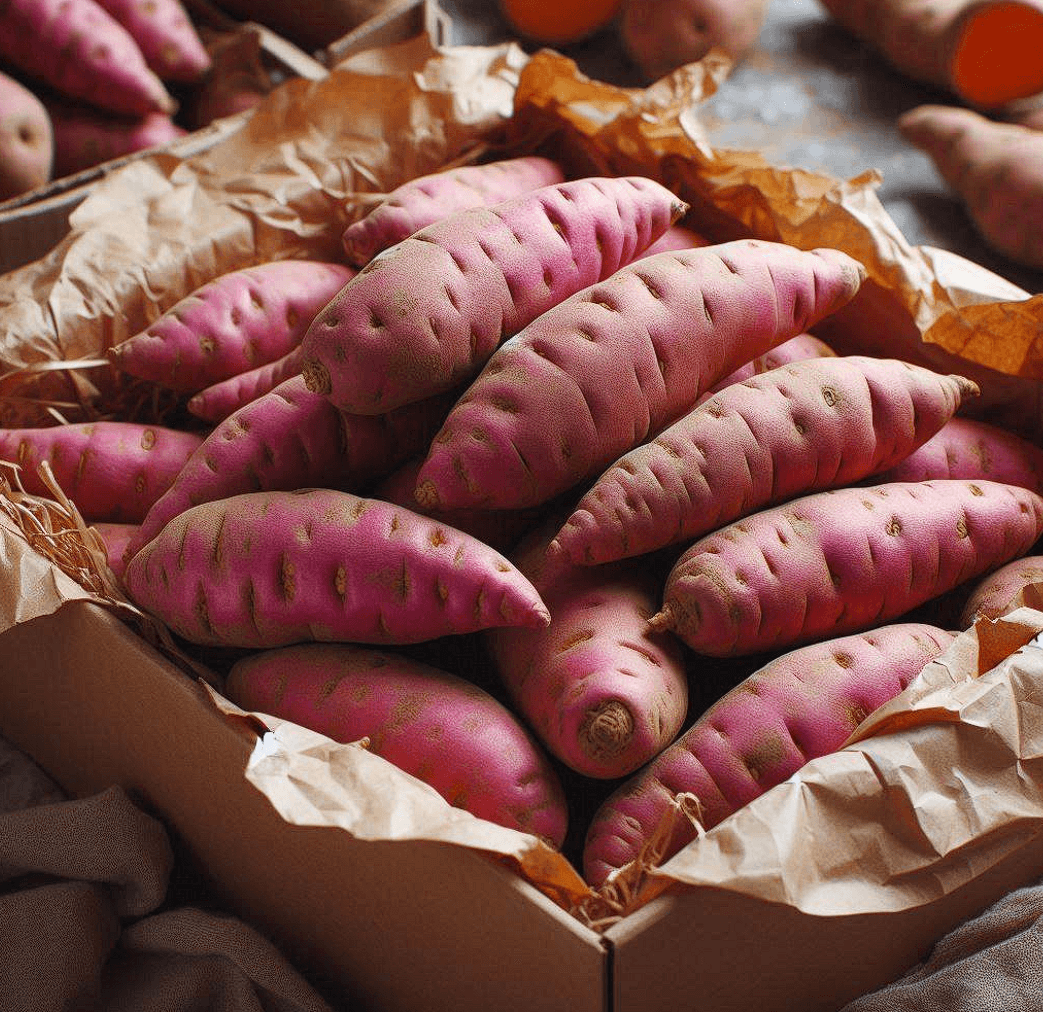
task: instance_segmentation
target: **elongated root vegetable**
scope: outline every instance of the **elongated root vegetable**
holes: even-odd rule
[[[749,676],[708,709],[672,746],[621,786],[603,803],[590,822],[583,852],[583,873],[590,884],[600,887],[613,872],[638,859],[680,794],[693,795],[698,803],[698,820],[706,830],[800,770],[809,760],[837,751],[864,717],[902,691],[953,640],[950,632],[916,622],[881,626],[863,634],[833,638],[779,655]],[[693,825],[682,820],[657,857],[664,862],[697,836]]]
[[[54,141],[54,174],[58,177],[75,173],[119,157],[173,141],[185,135],[186,131],[172,120],[169,114],[154,112],[137,119],[118,118],[84,105],[74,105],[64,100],[47,102],[47,108],[51,119]]]
[[[912,78],[950,91],[967,104],[991,109],[1043,91],[1043,64],[1038,57],[1043,45],[1043,5],[1034,0],[848,0],[821,0],[823,6],[842,27],[873,47],[898,70]]]
[[[51,177],[53,161],[53,131],[46,108],[36,94],[12,77],[0,71],[0,201],[43,186]]]
[[[543,751],[516,717],[490,694],[457,675],[393,652],[347,644],[310,643],[264,651],[238,660],[229,671],[224,693],[240,707],[285,719],[344,744],[368,738],[370,751],[434,788],[447,802],[486,820],[541,837],[556,848],[564,842],[568,821],[567,804],[561,782]]]
[[[530,580],[551,612],[551,624],[540,630],[489,629],[484,636],[498,674],[517,711],[549,750],[561,761],[582,775],[604,779],[626,776],[661,752],[680,731],[688,708],[688,683],[680,645],[673,635],[651,632],[647,621],[657,608],[661,582],[649,567],[625,564],[594,571],[547,557],[546,547],[557,525],[555,517],[525,538],[510,558]]]
[[[925,104],[900,115],[897,124],[903,136],[930,157],[942,178],[964,204],[971,221],[989,245],[1011,259],[1035,267],[1043,267],[1043,234],[1038,224],[1043,218],[1043,132],[1019,124],[996,122],[969,109]]]
[[[836,353],[823,341],[808,333],[801,333],[777,346],[740,367],[719,381],[701,395],[696,403],[696,407],[729,385],[742,382],[755,376],[794,362],[817,358],[835,357]]]
[[[138,525],[131,523],[107,522],[99,522],[91,525],[100,539],[105,549],[107,561],[110,568],[118,578],[122,578],[125,566],[125,554],[128,546],[134,537],[138,529]]]
[[[513,510],[467,509],[449,510],[427,510],[416,503],[414,493],[417,475],[423,460],[422,452],[408,460],[373,486],[370,494],[374,497],[409,508],[474,536],[501,551],[508,551],[543,518],[543,507]]]
[[[734,656],[790,647],[801,643],[862,630],[892,620],[975,577],[1027,553],[1043,530],[1043,497],[1019,487],[988,481],[939,480],[845,488],[811,494],[756,513],[699,539],[678,558],[665,584],[663,608],[650,620],[654,628],[673,629],[694,651],[714,656]]]
[[[930,439],[904,459],[877,477],[878,481],[920,481],[936,479],[986,479],[1023,487],[1043,495],[1043,448],[1006,429],[977,419],[953,417]]]
[[[178,515],[126,564],[124,579],[129,597],[191,643],[249,648],[271,647],[304,641],[345,641],[381,644],[414,643],[503,624],[541,626],[549,622],[548,610],[529,581],[504,557],[477,539],[397,506],[331,489],[307,489],[294,492],[254,492],[203,504]]]
[[[191,83],[199,80],[211,66],[210,57],[180,0],[96,0],[99,4],[123,26],[134,39],[147,63],[161,80]]]
[[[711,245],[711,241],[689,227],[678,223],[670,226],[663,234],[645,250],[643,256],[649,256],[664,252],[696,248]]]
[[[198,434],[167,428],[120,421],[100,421],[91,423],[57,425],[52,427],[0,429],[0,459],[19,464],[21,485],[31,494],[50,496],[50,491],[36,472],[40,462],[47,461],[60,487],[87,521],[105,521],[139,523],[172,483],[203,440]]]
[[[769,0],[624,0],[618,32],[626,51],[648,80],[655,80],[683,65],[700,60],[713,49],[722,50],[735,63],[741,62],[757,43]]]
[[[850,300],[859,288],[865,269],[852,258],[835,250],[804,251],[781,243],[742,240],[703,248],[663,253],[638,261],[550,309],[498,349],[449,414],[418,475],[417,502],[427,505],[517,508],[546,501],[602,469],[691,408],[704,391],[736,368],[797,334]]]
[[[534,189],[565,181],[564,171],[553,160],[539,156],[525,156],[475,165],[461,166],[413,179],[392,190],[383,201],[358,220],[348,225],[343,234],[342,241],[348,260],[357,267],[363,267],[373,256],[454,212],[500,203]]]
[[[177,515],[192,506],[252,491],[287,491],[310,486],[357,489],[385,474],[426,446],[452,402],[449,395],[428,399],[380,416],[354,416],[338,411],[325,398],[307,390],[299,374],[235,412],[208,434],[188,459],[168,489],[149,511],[130,549],[135,552]]]
[[[967,398],[979,394],[977,385],[960,376],[945,376],[899,360],[849,356],[806,360],[783,366],[726,388],[663,430],[656,438],[624,454],[593,483],[554,540],[575,563],[599,563],[641,554],[698,537],[748,514],[799,495],[855,483],[898,462],[938,432]]]
[[[304,373],[310,389],[326,394],[339,408],[356,413],[376,413],[451,388],[477,372],[505,337],[515,333],[547,309],[632,260],[679,218],[687,206],[659,183],[637,176],[616,178],[593,177],[536,189],[512,200],[451,214],[375,257],[317,316],[304,337]]]
[[[236,411],[262,396],[269,393],[286,381],[300,375],[303,356],[299,344],[280,358],[213,384],[193,395],[187,402],[187,410],[196,417],[215,425],[227,418]]]
[[[0,10],[0,59],[30,78],[47,85],[75,100],[87,102],[101,109],[130,116],[142,116],[153,111],[172,113],[175,103],[160,80],[148,66],[134,39],[121,24],[93,0],[8,0]]]
[[[1025,593],[1028,587],[1039,584],[1041,591],[1035,593],[1035,606],[1039,607],[1043,600],[1043,554],[1021,557],[993,571],[972,587],[971,592],[964,604],[960,619],[961,628],[969,628],[980,617],[995,618],[1007,613],[1016,597]]]
[[[178,391],[193,392],[282,357],[300,343],[313,317],[355,274],[354,269],[340,264],[309,260],[284,260],[264,263],[223,274],[177,302],[145,330],[109,350],[113,363],[125,372]]]

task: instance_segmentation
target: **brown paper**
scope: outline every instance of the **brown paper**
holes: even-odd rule
[[[806,247],[836,246],[863,261],[869,276],[862,293],[825,328],[841,349],[903,356],[984,379],[983,405],[1030,431],[1042,430],[1039,336],[1043,303],[967,260],[906,242],[875,196],[879,178],[872,166],[851,181],[773,166],[754,152],[711,149],[699,122],[698,106],[727,76],[728,62],[715,54],[640,91],[588,81],[561,55],[546,50],[528,58],[515,46],[437,49],[421,40],[358,55],[318,82],[292,81],[271,92],[244,128],[205,154],[183,161],[162,155],[134,164],[101,183],[74,214],[72,233],[47,257],[0,279],[0,408],[6,418],[44,417],[56,402],[66,414],[97,415],[127,407],[128,393],[104,365],[59,367],[63,361],[97,362],[108,347],[139,329],[188,291],[220,273],[263,260],[336,255],[341,231],[374,197],[412,176],[489,153],[543,151],[561,158],[573,172],[640,172],[665,181],[692,205],[690,224],[715,241],[750,235]],[[595,895],[562,858],[537,840],[455,811],[432,791],[357,745],[340,745],[273,718],[245,715],[213,692],[214,703],[229,721],[251,720],[261,733],[246,775],[288,821],[334,825],[366,839],[435,839],[473,848],[503,861],[592,926],[603,926],[675,883],[710,883],[815,912],[846,913],[905,909],[954,889],[1043,829],[1043,788],[1038,760],[1043,729],[1038,697],[1043,653],[1028,642],[1043,629],[1043,613],[1023,609],[962,634],[907,692],[867,721],[847,748],[822,759],[731,817],[656,870],[654,843],[647,860],[613,879]],[[18,577],[25,546],[0,522],[0,551],[13,562],[4,601],[10,624],[28,617],[18,604],[31,591],[34,607],[53,608],[82,594],[57,572],[42,595]],[[698,808],[682,797],[674,817],[691,818]]]

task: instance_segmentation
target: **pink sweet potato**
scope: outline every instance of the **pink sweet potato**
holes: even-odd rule
[[[186,131],[174,122],[167,113],[153,112],[136,119],[116,117],[94,109],[86,105],[67,102],[49,101],[46,106],[52,122],[54,142],[54,174],[59,177],[69,175],[119,157],[160,145],[164,145],[185,135]]]
[[[91,525],[104,546],[109,567],[118,578],[122,578],[125,565],[124,555],[128,546],[138,530],[138,525],[131,523],[105,522],[99,522]]]
[[[451,395],[441,395],[380,415],[357,416],[338,411],[323,396],[309,392],[299,374],[241,408],[210,432],[188,459],[169,488],[149,510],[131,547],[135,552],[174,517],[191,506],[251,491],[287,491],[312,486],[342,488],[354,491],[384,475],[426,446],[452,402]]]
[[[804,496],[753,514],[702,537],[679,556],[665,584],[662,609],[651,620],[653,627],[674,630],[695,652],[715,656],[733,656],[787,648],[826,637],[860,631],[897,618],[970,580],[1027,553],[1043,531],[1043,497],[1026,489],[997,482],[951,479],[843,488]]]
[[[417,475],[424,456],[419,454],[406,461],[376,484],[369,493],[373,496],[409,508],[475,536],[500,551],[508,551],[543,518],[543,506],[516,510],[463,509],[451,510],[428,510],[416,503],[414,493]]]
[[[190,643],[246,648],[276,647],[304,641],[337,641],[404,645],[508,623],[538,627],[549,621],[548,610],[533,587],[506,558],[473,537],[391,504],[330,489],[306,489],[295,492],[252,492],[192,507],[173,519],[125,565],[124,581],[130,598]]]
[[[1043,268],[1043,240],[1039,223],[1043,218],[1043,132],[1015,123],[1001,123],[967,108],[923,104],[903,114],[896,122],[903,137],[930,157],[940,177],[962,202],[973,225],[991,247],[1011,260],[1037,268]],[[1039,16],[1043,25],[1043,5]]]
[[[670,425],[654,439],[624,454],[594,481],[556,537],[556,543],[574,562],[592,564],[641,554],[693,539],[767,506],[816,491],[853,484],[900,461],[939,431],[966,399],[978,395],[978,386],[960,376],[945,376],[896,359],[850,356],[812,359],[791,363],[729,386]]]
[[[545,501],[590,478],[687,411],[705,390],[741,365],[798,334],[851,299],[861,284],[865,269],[852,258],[836,250],[805,251],[779,243],[743,240],[702,248],[662,253],[630,264],[552,308],[499,348],[451,411],[418,476],[417,502],[454,507],[518,508]]]
[[[125,28],[94,0],[7,0],[0,9],[0,59],[32,80],[46,85],[75,100],[85,102],[104,110],[133,117],[142,116],[154,111],[169,113],[174,111],[175,103],[161,81],[149,67],[135,41]]]
[[[546,547],[558,524],[556,516],[529,534],[509,557],[537,589],[551,613],[551,624],[537,630],[489,629],[484,636],[498,674],[518,714],[523,717],[549,751],[570,768],[587,777],[609,779],[626,776],[661,752],[680,732],[688,707],[688,682],[680,644],[672,635],[650,631],[648,620],[658,605],[661,581],[650,567],[627,562],[594,570],[547,557]]]
[[[592,177],[539,188],[508,201],[448,215],[378,255],[318,314],[304,337],[304,373],[310,389],[326,394],[336,406],[355,413],[376,413],[454,387],[477,372],[499,344],[555,304],[607,276],[637,256],[683,214],[686,205],[663,186],[648,178],[636,176],[616,178]]]
[[[711,245],[710,241],[690,227],[678,223],[670,226],[660,237],[647,248],[643,256],[649,256],[664,252],[696,248]]]
[[[836,353],[823,341],[808,333],[801,333],[738,368],[711,387],[698,398],[696,406],[704,402],[724,388],[790,363],[815,358],[834,357]]]
[[[707,710],[659,757],[620,786],[599,808],[588,827],[582,860],[584,876],[591,885],[601,886],[613,872],[649,855],[643,853],[680,795],[695,796],[699,824],[706,830],[794,774],[810,760],[837,751],[864,717],[904,689],[952,640],[952,634],[926,624],[903,623],[878,627],[866,633],[833,638],[784,653],[755,671]],[[656,857],[663,862],[697,837],[695,826],[679,818],[677,826]]]
[[[184,431],[121,421],[101,421],[82,424],[64,424],[51,427],[7,429],[0,428],[0,459],[20,465],[19,479],[27,493],[45,496],[52,494],[36,472],[39,464],[46,459],[60,487],[87,521],[140,522],[156,501],[165,493],[202,441],[202,436]]]
[[[273,390],[284,382],[300,374],[302,361],[302,351],[299,344],[280,358],[213,384],[193,395],[188,401],[186,407],[191,414],[214,425],[229,417],[232,413]]]
[[[533,737],[510,711],[483,689],[459,676],[398,653],[348,644],[309,643],[263,651],[238,660],[230,669],[224,689],[228,698],[244,709],[288,720],[343,744],[368,739],[368,750],[434,788],[448,803],[494,823],[536,835],[557,848],[564,842],[568,819],[566,800],[558,775]]]
[[[36,94],[15,78],[0,71],[0,201],[41,187],[51,178],[53,163],[53,131],[47,109]]]
[[[497,204],[535,189],[565,181],[564,171],[553,160],[539,156],[524,156],[476,165],[459,166],[413,179],[392,190],[381,202],[344,230],[342,241],[349,262],[361,268],[380,252],[454,212]]]
[[[124,372],[178,391],[195,393],[213,384],[280,358],[299,345],[313,317],[355,273],[354,269],[341,264],[310,260],[283,260],[264,263],[223,274],[177,302],[146,329],[109,350],[110,359]]]
[[[1027,589],[1037,584],[1040,589],[1032,591],[1032,606],[1038,608],[1043,604],[1043,555],[1036,554],[1019,558],[998,568],[973,585],[963,607],[959,623],[961,628],[969,628],[979,617],[996,618],[1006,613],[1017,597],[1027,594]]]
[[[1043,495],[1043,449],[1026,439],[1004,428],[976,419],[954,417],[926,442],[907,457],[879,476],[879,481],[919,481],[935,479],[986,479],[1022,486]]]
[[[122,25],[135,40],[147,64],[161,80],[174,82],[191,83],[198,81],[210,67],[211,61],[208,52],[180,0],[96,0],[100,5]]]

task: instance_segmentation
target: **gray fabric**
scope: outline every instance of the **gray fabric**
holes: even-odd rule
[[[928,958],[900,979],[847,1005],[843,1012],[1027,1012],[1043,1008],[1043,883],[1012,891],[976,918],[968,920],[937,942]]]

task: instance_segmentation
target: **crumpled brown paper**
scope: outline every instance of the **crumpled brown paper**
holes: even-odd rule
[[[823,334],[841,349],[898,355],[975,376],[986,389],[981,404],[1024,431],[1042,430],[1039,335],[1043,303],[967,260],[906,242],[875,196],[879,177],[871,167],[851,181],[770,165],[755,152],[712,150],[699,124],[698,105],[726,80],[728,63],[715,54],[640,91],[583,79],[572,62],[549,50],[526,57],[515,46],[437,49],[420,39],[352,58],[320,82],[291,81],[268,96],[244,128],[205,154],[182,162],[162,156],[139,162],[102,183],[74,215],[72,233],[46,258],[0,279],[0,401],[5,417],[27,417],[49,400],[102,415],[126,394],[104,367],[54,370],[55,359],[96,360],[106,348],[139,329],[190,289],[220,273],[266,259],[336,255],[342,227],[376,196],[412,176],[486,154],[544,151],[560,158],[572,172],[642,172],[666,182],[691,204],[691,225],[715,241],[753,235],[806,248],[835,245],[863,261],[869,274],[863,291]],[[696,841],[658,870],[651,860],[617,877],[598,895],[588,889],[565,859],[533,839],[455,812],[431,791],[356,745],[338,745],[265,717],[247,776],[290,821],[327,822],[359,835],[447,839],[504,861],[591,926],[603,926],[677,882],[709,882],[821,913],[906,909],[956,887],[1043,829],[1043,797],[1038,759],[1043,720],[1038,702],[1043,650],[1028,643],[1043,630],[1043,612],[1021,610],[962,634],[925,677],[868,724],[878,732],[810,766]],[[251,719],[214,695],[215,703],[232,722]],[[688,818],[683,798],[675,817]]]

